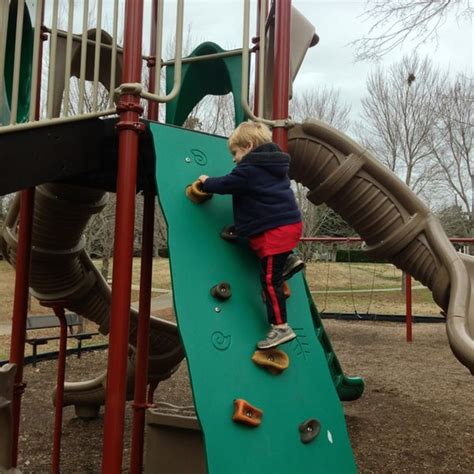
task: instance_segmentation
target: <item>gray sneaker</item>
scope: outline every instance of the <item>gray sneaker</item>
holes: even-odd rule
[[[265,339],[257,343],[257,349],[268,349],[279,345],[297,338],[295,333],[290,326],[282,327],[279,325],[271,325],[271,328],[267,335]]]
[[[283,272],[283,276],[284,280],[290,279],[293,275],[302,270],[305,266],[304,262],[296,254],[292,253],[287,257],[284,265]]]

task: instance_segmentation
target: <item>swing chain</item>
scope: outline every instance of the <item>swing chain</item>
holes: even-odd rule
[[[348,237],[347,241],[347,245],[346,249],[348,257],[349,269],[350,286],[351,292],[351,297],[354,313],[360,320],[361,318],[355,304],[354,294],[354,291],[352,281],[352,276],[351,253],[350,244],[350,240]]]

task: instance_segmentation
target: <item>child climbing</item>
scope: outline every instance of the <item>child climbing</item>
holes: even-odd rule
[[[248,121],[239,125],[229,137],[228,144],[236,167],[227,175],[220,177],[209,177],[203,174],[199,177],[204,193],[231,194],[233,198],[233,206],[235,230],[239,237],[248,238],[250,246],[260,258],[260,276],[268,318],[271,327],[265,339],[257,343],[258,349],[267,349],[292,340],[297,336],[287,322],[286,302],[283,290],[284,281],[303,268],[304,264],[292,251],[297,245],[302,233],[301,215],[291,188],[288,173],[290,156],[282,151],[272,140],[271,131],[263,124]]]

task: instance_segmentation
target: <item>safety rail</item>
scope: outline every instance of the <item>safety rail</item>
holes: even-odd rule
[[[103,104],[99,104],[99,84],[106,76],[109,88],[113,90],[117,81],[117,63],[118,51],[117,40],[119,19],[124,19],[119,10],[119,0],[114,0],[111,29],[112,35],[102,30],[103,0],[95,1],[95,29],[89,29],[89,18],[92,13],[89,9],[89,0],[84,0],[81,12],[74,1],[42,0],[27,4],[24,0],[2,2],[0,22],[3,34],[0,40],[0,119],[0,134],[14,129],[31,127],[47,124],[116,113],[112,96]],[[70,80],[72,76],[78,77],[77,111],[71,109],[72,102]],[[106,46],[110,48],[108,70],[101,64]],[[86,81],[91,81],[90,104],[86,104]],[[15,45],[13,55],[8,50],[13,40]],[[64,20],[67,29],[63,32],[59,27]],[[47,13],[50,25],[46,26],[44,20]],[[48,54],[43,55],[43,47]]]
[[[104,9],[104,0],[84,0],[80,6],[72,0],[38,0],[34,3],[23,0],[1,1],[0,8],[0,133],[70,121],[110,115],[117,113],[116,105],[122,95],[135,95],[147,100],[162,103],[170,102],[180,93],[182,64],[197,61],[206,61],[238,54],[242,56],[242,107],[248,117],[275,127],[290,127],[292,123],[290,119],[271,120],[263,116],[265,88],[265,54],[267,29],[268,0],[260,0],[258,23],[259,36],[252,38],[256,46],[250,47],[250,0],[243,0],[243,45],[240,49],[190,58],[183,58],[183,38],[184,0],[176,0],[176,35],[174,60],[162,61],[164,0],[158,0],[156,11],[156,34],[153,57],[142,54],[142,59],[150,67],[162,68],[173,64],[175,70],[173,88],[167,93],[161,93],[162,74],[154,73],[154,83],[150,85],[150,92],[144,84],[121,83],[123,50],[119,42],[119,26],[124,23],[124,0],[113,0],[111,9]],[[258,71],[258,82],[255,94],[255,109],[260,112],[254,115],[248,100],[250,83],[249,74],[252,53],[257,52],[255,67]],[[78,78],[74,89],[71,84],[71,77]],[[93,15],[96,19],[92,26],[90,19]],[[108,92],[101,91],[100,82]],[[14,43],[14,51],[9,50]]]

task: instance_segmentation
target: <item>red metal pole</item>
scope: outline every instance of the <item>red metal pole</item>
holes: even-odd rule
[[[337,237],[317,236],[312,237],[302,237],[300,240],[303,242],[361,242],[364,240],[359,237]],[[465,243],[474,244],[474,238],[449,238],[449,241],[453,243]]]
[[[411,276],[407,272],[405,275],[405,281],[406,303],[406,342],[412,342],[412,295]]]
[[[126,397],[126,378],[128,339],[130,310],[135,206],[135,198],[138,156],[139,133],[144,130],[144,125],[139,121],[142,110],[139,97],[131,95],[123,95],[117,108],[120,113],[120,121],[117,125],[119,132],[119,156],[117,186],[117,200],[112,297],[108,360],[106,403],[104,425],[104,438],[102,464],[102,473],[120,473],[122,468],[125,405]],[[125,18],[124,51],[124,61],[123,83],[141,82],[142,25],[143,15],[143,0],[128,0],[126,3]]]
[[[24,353],[26,333],[26,321],[28,309],[29,274],[30,268],[32,233],[35,188],[30,188],[21,192],[20,217],[20,222],[18,242],[16,262],[16,272],[11,341],[10,355],[9,362],[17,365],[14,387],[14,393],[12,403],[13,422],[12,459],[12,466],[17,467],[21,400],[26,385],[23,380]]]
[[[20,425],[21,399],[26,385],[23,380],[24,353],[26,334],[26,321],[28,310],[29,278],[30,268],[35,192],[35,188],[29,188],[21,192],[19,225],[16,264],[16,271],[12,323],[11,341],[9,362],[15,364],[17,368],[14,385],[14,394],[12,402],[12,466],[17,467]],[[39,62],[37,74],[37,84],[35,118],[39,120],[40,112],[43,42],[47,38],[41,34],[41,40],[39,46]],[[43,26],[44,20],[44,7],[42,3],[41,17]]]
[[[324,237],[303,237],[299,240],[302,242],[321,242],[325,243],[336,242],[362,242],[363,240],[359,237],[328,237],[322,236]]]
[[[144,196],[143,217],[140,284],[139,307],[139,316],[137,334],[134,401],[133,408],[132,440],[130,466],[130,473],[137,474],[142,472],[144,444],[145,411],[148,406],[147,401],[149,342],[150,314],[152,279],[155,200],[154,192],[147,191]],[[150,45],[150,55],[155,57],[154,64],[150,64],[149,91],[154,92],[155,75],[160,72],[161,58],[156,58],[157,10],[157,0],[153,0],[152,7]],[[148,101],[148,119],[157,120],[159,109],[157,102]]]
[[[57,304],[47,304],[47,306],[52,306],[55,314],[58,318],[60,323],[60,342],[58,360],[57,378],[55,404],[55,419],[53,441],[52,466],[52,472],[55,474],[60,474],[60,462],[61,442],[62,428],[63,406],[64,384],[65,379],[67,339],[67,327],[64,306]]]
[[[152,277],[153,251],[154,216],[154,210],[155,194],[148,191],[145,195],[143,222],[143,235],[141,265],[139,308],[139,315],[137,335],[134,404],[132,440],[130,470],[131,474],[138,474],[142,472],[143,453],[144,443],[145,411],[148,406],[146,396],[148,377],[149,334],[150,322],[151,287]]]
[[[290,36],[291,14],[291,0],[280,0],[275,3],[275,49],[274,68],[275,74],[273,96],[273,120],[284,119],[288,118],[289,100],[290,62],[289,58],[290,54]],[[282,127],[273,128],[273,141],[279,145],[284,151],[288,150],[287,130]]]

